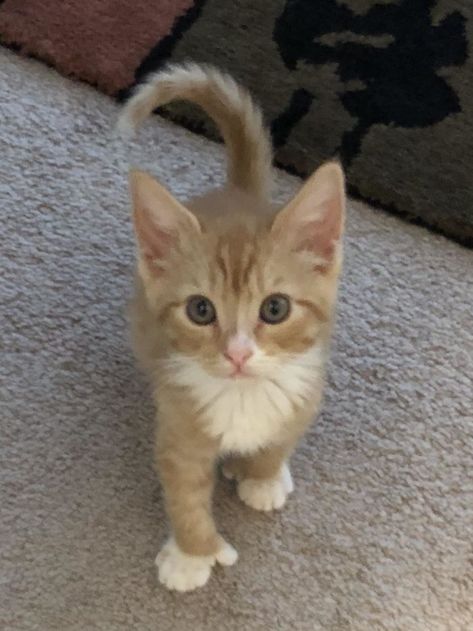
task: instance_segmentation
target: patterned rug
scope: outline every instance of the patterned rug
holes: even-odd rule
[[[466,0],[212,0],[62,0],[5,0],[0,3],[0,38],[5,44],[50,63],[63,73],[78,77],[119,98],[125,98],[132,86],[169,59],[176,61],[187,59],[213,63],[228,70],[250,88],[262,105],[272,129],[279,164],[303,176],[328,157],[339,156],[346,167],[350,193],[441,232],[467,245],[473,246],[473,193],[471,170],[473,151],[473,62],[468,50],[473,39],[473,4]],[[169,109],[168,115],[196,131],[215,137],[215,130],[200,112],[183,103]]]

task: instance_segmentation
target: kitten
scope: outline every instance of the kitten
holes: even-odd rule
[[[169,588],[187,592],[206,583],[216,562],[229,566],[237,560],[237,551],[218,534],[211,507],[217,460],[224,459],[224,475],[236,479],[241,500],[257,510],[281,509],[293,487],[287,459],[321,404],[326,359],[342,257],[345,197],[343,172],[337,163],[326,163],[314,173],[289,203],[279,210],[268,201],[272,156],[269,134],[264,127],[261,114],[248,93],[228,76],[211,67],[192,65],[172,66],[151,76],[127,103],[118,124],[122,130],[135,128],[158,106],[176,99],[186,99],[199,105],[216,121],[228,148],[228,181],[224,188],[181,204],[160,184],[145,172],[131,171],[130,182],[137,246],[137,284],[133,323],[136,352],[151,374],[158,416],[155,456],[173,534],[156,558],[160,581]]]

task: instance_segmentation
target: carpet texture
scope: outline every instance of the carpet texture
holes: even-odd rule
[[[129,0],[4,0],[0,7],[0,40],[54,64],[61,72],[84,79],[112,95],[126,96],[131,86],[170,59],[176,61],[191,59],[216,64],[242,81],[260,101],[271,125],[279,164],[306,175],[323,160],[336,155],[345,163],[351,193],[473,247],[473,192],[470,163],[473,150],[473,58],[468,52],[473,40],[473,6],[468,0],[357,0],[192,0],[164,1],[138,0],[131,11]],[[172,118],[213,138],[216,132],[198,109],[176,104],[166,111]]]
[[[133,0],[133,11],[129,0],[60,0],[0,0],[0,38],[7,43],[17,45],[24,54],[34,55],[55,66],[61,72],[84,80],[112,94],[134,82],[134,71],[154,45],[171,34],[175,22],[194,6],[194,0],[161,0],[157,3],[149,0]]]
[[[152,561],[167,532],[160,489],[152,468],[153,411],[147,389],[129,350],[124,310],[132,282],[133,250],[126,181],[128,160],[152,169],[182,199],[223,179],[223,148],[158,118],[150,121],[136,143],[125,146],[109,137],[117,111],[115,103],[86,86],[67,81],[43,65],[0,50],[2,177],[0,181],[1,463],[1,566],[0,627],[6,631],[149,631],[249,630],[346,631],[468,631],[473,628],[473,432],[472,399],[473,350],[471,277],[473,253],[445,239],[354,202],[350,205],[346,249],[346,263],[324,412],[292,459],[296,489],[283,513],[260,515],[241,504],[231,483],[221,480],[214,503],[222,533],[238,548],[241,557],[236,567],[217,570],[204,590],[180,597],[158,586]],[[276,197],[286,199],[298,185],[297,179],[280,172]]]

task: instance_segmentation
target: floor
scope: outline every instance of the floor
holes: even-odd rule
[[[296,490],[282,513],[261,515],[241,504],[230,481],[220,481],[214,509],[223,533],[241,554],[237,566],[216,571],[205,589],[183,596],[167,592],[157,583],[153,560],[167,533],[160,488],[152,469],[153,412],[145,383],[130,353],[125,313],[133,269],[133,241],[125,176],[130,162],[152,170],[182,199],[222,180],[223,148],[155,117],[134,142],[124,144],[112,135],[118,105],[91,88],[63,78],[45,66],[0,49],[0,160],[0,342],[1,566],[0,628],[17,631],[233,630],[350,631],[466,631],[473,628],[473,389],[473,253],[447,240],[356,202],[350,205],[346,247],[346,263],[324,411],[292,460]],[[276,197],[284,200],[299,186],[297,179],[280,172]]]

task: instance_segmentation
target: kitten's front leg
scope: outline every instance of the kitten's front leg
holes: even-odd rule
[[[241,500],[249,506],[257,510],[267,511],[281,509],[284,505],[288,496],[293,490],[293,482],[287,461],[291,448],[287,445],[275,445],[249,456],[232,457],[223,467],[223,473],[227,477],[236,479],[238,484],[238,494]]]
[[[237,561],[237,551],[218,534],[211,512],[211,505],[214,482],[214,468],[216,448],[197,433],[186,437],[173,435],[172,431],[165,430],[158,433],[157,458],[157,466],[164,492],[167,512],[171,523],[172,535],[156,558],[159,580],[170,589],[185,592],[204,585],[210,577],[212,566],[217,562],[223,565],[231,565]]]

